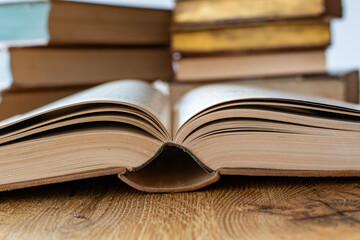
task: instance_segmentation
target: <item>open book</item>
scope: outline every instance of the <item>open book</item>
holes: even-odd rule
[[[216,181],[221,174],[280,176],[360,176],[360,109],[358,105],[236,85],[222,84],[207,85],[190,91],[174,107],[170,106],[168,97],[148,83],[136,80],[123,80],[104,84],[68,97],[28,113],[1,122],[0,131],[0,191],[37,185],[103,175],[117,174],[123,181],[140,190],[159,192],[195,190]]]

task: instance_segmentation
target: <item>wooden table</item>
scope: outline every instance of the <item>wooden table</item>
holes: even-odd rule
[[[180,239],[189,239],[197,237],[201,239],[239,238],[248,239],[360,239],[360,178],[277,178],[225,176],[220,182],[200,191],[174,194],[151,194],[140,192],[129,187],[115,177],[105,177],[39,187],[0,193],[0,239],[70,239],[80,237],[87,239],[155,239],[159,238]]]

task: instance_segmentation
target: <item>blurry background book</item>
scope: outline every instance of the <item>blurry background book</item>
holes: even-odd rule
[[[295,74],[313,74],[326,72],[325,49],[331,44],[330,25],[330,19],[342,17],[341,0],[294,0],[290,1],[266,0],[178,0],[176,4],[173,17],[172,50],[178,54],[175,61],[177,65],[176,80],[181,81],[191,81],[229,79]]]
[[[358,102],[358,70],[360,66],[360,35],[357,31],[359,21],[360,2],[356,0],[189,0],[172,1],[168,0],[111,0],[99,1],[93,0],[69,1],[27,1],[7,0],[0,2],[0,83],[2,91],[2,103],[0,107],[0,120],[25,112],[100,83],[118,79],[133,78],[153,81],[158,79],[169,81],[171,97],[174,101],[193,88],[207,83],[228,82],[280,90],[353,102]],[[173,52],[174,78],[171,58]]]

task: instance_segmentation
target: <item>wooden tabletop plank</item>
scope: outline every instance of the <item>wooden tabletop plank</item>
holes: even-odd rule
[[[72,239],[80,237],[88,239],[154,239],[158,238],[181,239],[189,239],[193,238],[208,239],[230,238],[255,239],[360,239],[360,178],[280,178],[224,176],[220,182],[202,190],[188,193],[168,194],[152,194],[140,192],[129,187],[115,177],[104,177],[0,193],[0,239]]]

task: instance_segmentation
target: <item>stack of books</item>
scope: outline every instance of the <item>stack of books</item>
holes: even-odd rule
[[[267,0],[224,0],[220,1],[208,0],[178,0],[174,10],[172,32],[172,44],[176,73],[175,78],[178,83],[171,87],[174,93],[181,96],[181,91],[213,81],[248,79],[239,83],[259,87],[282,90],[309,95],[313,95],[345,101],[358,102],[358,72],[333,73],[329,75],[326,66],[326,48],[331,44],[330,19],[342,17],[341,0],[295,0],[291,1]],[[256,79],[256,81],[249,81],[249,79]]]
[[[0,61],[0,70],[2,94],[2,102],[0,106],[0,120],[28,111],[95,85],[114,80],[134,78],[152,81],[159,79],[167,80],[173,76],[169,46],[170,42],[169,33],[169,27],[171,19],[171,10],[150,4],[134,6],[136,2],[128,1],[127,5],[117,6],[92,3],[68,1],[13,1],[0,4],[0,40],[1,44]]]

